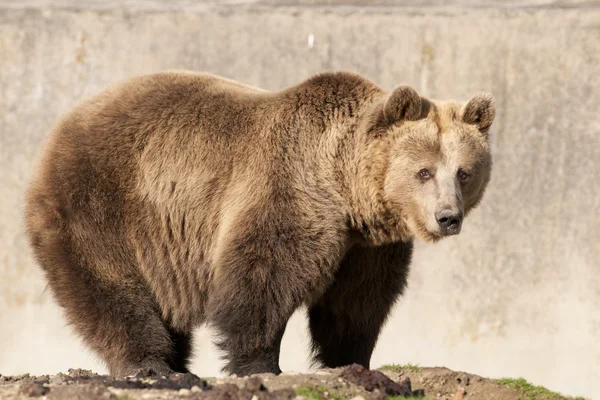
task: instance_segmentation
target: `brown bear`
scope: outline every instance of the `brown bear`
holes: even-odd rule
[[[430,242],[460,232],[463,217],[479,203],[489,180],[491,166],[488,133],[496,112],[492,96],[480,93],[466,103],[429,101],[405,85],[388,92],[361,76],[345,72],[326,72],[280,91],[264,91],[209,74],[171,71],[134,78],[113,86],[76,107],[52,130],[27,194],[26,225],[31,246],[56,299],[77,333],[101,356],[114,376],[128,375],[143,367],[161,374],[186,371],[192,347],[191,329],[204,322],[211,323],[221,335],[218,343],[227,361],[224,371],[241,375],[265,372],[279,373],[279,347],[289,318],[300,306],[307,306],[315,363],[328,367],[358,363],[368,368],[374,345],[391,308],[405,288],[414,237]]]

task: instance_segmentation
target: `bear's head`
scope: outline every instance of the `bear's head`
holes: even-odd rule
[[[489,180],[492,162],[489,145],[489,131],[495,116],[495,104],[492,95],[484,93],[478,94],[465,103],[431,101],[420,97],[414,89],[404,86],[395,89],[385,100],[379,110],[378,125],[382,129],[381,134],[385,136],[388,156],[386,173],[383,182],[383,199],[389,212],[401,216],[403,223],[412,236],[428,242],[436,241],[443,237],[458,234],[461,230],[463,219],[481,200]]]

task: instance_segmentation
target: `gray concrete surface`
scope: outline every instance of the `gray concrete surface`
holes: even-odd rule
[[[204,1],[142,2],[41,0],[0,1],[0,275],[0,374],[47,373],[77,367],[106,371],[72,334],[51,298],[26,246],[21,219],[23,192],[41,141],[58,116],[83,98],[122,78],[174,67],[208,71],[269,89],[283,88],[325,69],[346,69],[361,73],[387,87],[408,83],[429,97],[466,99],[480,89],[494,92],[499,110],[492,138],[495,163],[491,185],[482,205],[467,221],[462,234],[431,246],[418,244],[408,293],[395,310],[375,352],[373,364],[413,362],[429,366],[442,365],[492,377],[519,376],[570,394],[600,397],[600,184],[600,11],[597,1],[436,1],[357,1]],[[301,312],[292,319],[283,341],[282,368],[306,371],[308,346],[305,321]],[[193,371],[202,375],[217,374],[220,364],[207,331],[199,330]]]

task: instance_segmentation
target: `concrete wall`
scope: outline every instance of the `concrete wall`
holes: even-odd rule
[[[559,391],[600,397],[600,216],[600,12],[597,1],[456,2],[378,1],[225,1],[220,4],[204,1],[91,2],[0,0],[0,265],[0,374],[46,373],[78,367],[106,370],[73,336],[52,299],[26,245],[21,220],[23,193],[39,144],[57,117],[80,100],[110,83],[129,76],[172,68],[205,70],[265,88],[279,89],[326,69],[345,69],[362,73],[387,88],[408,83],[428,97],[466,99],[479,90],[491,90],[498,100],[498,114],[492,137],[495,165],[491,185],[482,206],[467,220],[462,234],[428,247],[418,243],[408,293],[395,310],[375,352],[373,364],[413,362],[429,366],[441,365],[494,377],[521,376]],[[298,370],[308,369],[306,323],[301,313],[293,318],[284,338],[282,368]],[[207,331],[199,330],[194,371],[202,375],[218,374],[220,364]]]

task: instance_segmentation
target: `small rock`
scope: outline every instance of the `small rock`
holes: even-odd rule
[[[466,393],[466,392],[463,388],[459,388],[456,392],[452,397],[451,400],[461,400],[465,397]]]
[[[22,394],[26,396],[33,397],[37,397],[42,396],[49,392],[49,388],[42,385],[42,384],[34,382],[34,383],[27,384],[21,387],[20,392]]]
[[[197,387],[205,388],[208,386],[206,381],[193,374],[188,372],[183,374],[179,373],[171,374],[169,379],[181,387],[186,389],[190,389],[194,386],[199,386]]]
[[[331,375],[331,372],[328,370],[319,370],[314,372],[315,375]]]
[[[354,364],[342,369],[340,376],[347,381],[363,387],[368,391],[373,392],[378,390],[383,394],[394,396],[406,396],[412,394],[410,379],[406,378],[403,382],[399,383],[395,382],[380,371],[365,369],[362,365]]]
[[[400,384],[406,387],[411,393],[412,391],[412,387],[411,383],[410,378],[409,379],[408,377],[401,381],[400,380]]]
[[[57,375],[55,375],[50,379],[50,383],[57,385],[63,384],[64,380],[61,376]]]
[[[463,376],[457,377],[457,381],[459,384],[463,384],[463,382],[465,386],[468,386],[470,383],[470,377],[466,375],[461,375]]]
[[[35,377],[35,382],[39,383],[43,385],[44,384],[48,384],[49,382],[49,376],[47,375],[43,375],[36,378]]]
[[[189,396],[191,394],[191,390],[183,388],[178,391],[179,396],[180,395],[185,396]]]
[[[295,371],[285,371],[287,372],[283,372],[278,376],[295,376],[300,375],[300,373]]]
[[[146,383],[136,380],[131,380],[126,378],[126,379],[121,380],[119,379],[113,380],[108,383],[111,387],[119,389],[139,389],[152,387],[147,383]]]
[[[279,375],[275,375],[274,373],[260,373],[262,374],[258,374],[254,375],[257,376],[266,381],[267,380],[271,378],[275,378]]]
[[[97,374],[92,372],[91,370],[87,370],[78,368],[76,369],[68,369],[68,375],[72,377],[88,377],[97,376]]]
[[[245,388],[251,392],[264,391],[266,390],[261,379],[257,377],[251,377],[246,380],[245,384]]]
[[[352,400],[365,400],[365,398],[361,396],[356,396],[351,399]]]
[[[139,368],[132,376],[133,378],[138,379],[144,378],[155,377],[157,374],[153,369],[149,368]]]
[[[202,392],[202,390],[199,386],[195,385],[190,389],[193,392]]]
[[[240,398],[244,398],[244,396],[238,396],[240,390],[237,385],[230,383],[225,383],[225,384],[218,386],[213,387],[213,389],[206,392],[206,394],[202,398],[206,400],[236,399]]]

